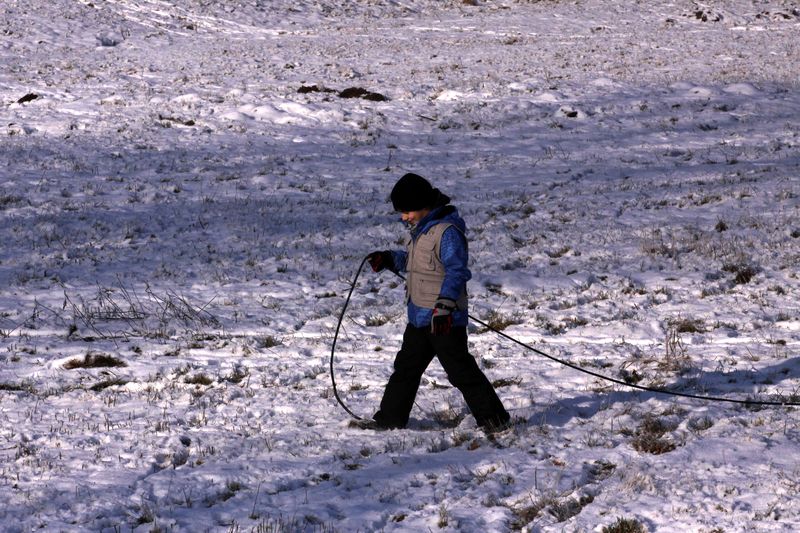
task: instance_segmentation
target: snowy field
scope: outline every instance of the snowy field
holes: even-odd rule
[[[3,0],[0,11],[0,530],[135,532],[409,531],[727,532],[800,531],[800,407],[713,402],[638,391],[560,365],[472,324],[470,347],[514,418],[515,426],[491,442],[480,432],[437,362],[426,372],[408,430],[383,432],[355,429],[333,395],[328,365],[335,324],[359,263],[370,250],[398,247],[406,232],[386,201],[392,185],[404,172],[418,172],[452,196],[471,229],[471,313],[535,348],[588,370],[639,385],[740,400],[800,403],[800,8],[788,0],[630,2],[621,0],[363,0],[340,2],[317,0]],[[376,409],[405,325],[402,284],[391,273],[360,277],[339,338],[334,364],[340,396],[354,412],[368,418]]]

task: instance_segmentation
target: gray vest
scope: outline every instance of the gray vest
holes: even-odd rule
[[[452,226],[461,231],[458,227],[448,222],[442,222],[433,226],[425,233],[418,236],[416,240],[409,238],[407,242],[408,257],[407,262],[407,298],[417,306],[425,308],[433,308],[439,295],[445,276],[445,271],[440,256],[441,239],[445,230]],[[456,303],[459,310],[467,310],[467,294],[464,288]]]

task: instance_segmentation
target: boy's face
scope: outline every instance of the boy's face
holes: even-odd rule
[[[411,226],[414,226],[420,222],[426,215],[430,213],[430,209],[425,209],[405,212],[401,212],[401,220],[405,223]]]

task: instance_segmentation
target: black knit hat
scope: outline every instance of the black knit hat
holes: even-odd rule
[[[390,197],[392,203],[395,211],[402,212],[407,212],[442,206],[450,202],[450,198],[443,194],[437,189],[432,186],[425,178],[413,173],[407,173],[400,178],[393,188]]]

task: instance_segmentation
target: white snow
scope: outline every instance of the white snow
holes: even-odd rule
[[[609,531],[620,518],[637,521],[647,531],[797,531],[800,527],[800,417],[797,407],[744,406],[637,391],[569,369],[472,324],[469,345],[515,419],[514,427],[492,443],[481,433],[436,361],[424,377],[408,430],[385,432],[354,429],[333,395],[328,365],[333,332],[356,269],[367,252],[400,246],[405,230],[385,200],[395,180],[409,170],[426,176],[452,197],[470,227],[472,315],[507,326],[504,333],[592,372],[687,393],[729,398],[800,402],[800,281],[800,10],[789,0],[634,3],[617,0],[539,1],[499,0],[293,1],[6,0],[0,8],[0,494],[1,531]],[[368,418],[376,409],[405,325],[402,283],[391,274],[362,274],[341,331],[334,364],[339,393],[353,411]],[[349,87],[385,96],[382,100],[339,97]]]

